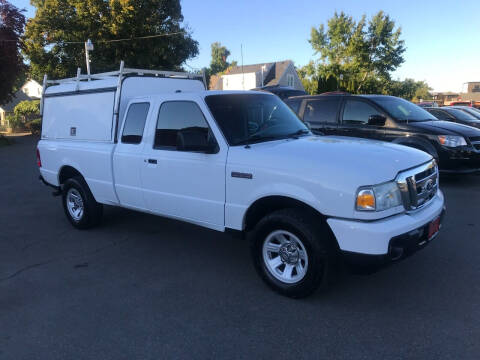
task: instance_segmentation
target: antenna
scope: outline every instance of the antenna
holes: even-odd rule
[[[242,86],[243,90],[245,90],[244,81],[244,77],[243,60],[243,44],[241,44],[241,58],[242,66],[241,64],[242,74]]]

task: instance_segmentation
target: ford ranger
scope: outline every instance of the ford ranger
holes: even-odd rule
[[[206,91],[198,78],[171,73],[126,69],[118,72],[85,76],[59,81],[44,81],[46,90],[42,102],[43,128],[36,152],[42,181],[53,187],[61,197],[66,216],[75,228],[84,229],[99,224],[103,205],[112,205],[185,221],[220,231],[233,230],[247,234],[255,267],[262,279],[275,290],[290,297],[305,297],[327,282],[333,260],[341,257],[386,263],[401,259],[428,244],[439,232],[444,211],[444,197],[439,188],[437,166],[431,155],[415,149],[390,143],[345,137],[314,135],[286,104],[274,95],[263,92]]]

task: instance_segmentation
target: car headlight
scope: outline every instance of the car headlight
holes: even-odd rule
[[[357,193],[356,202],[356,211],[383,211],[403,204],[400,189],[395,181],[390,182],[374,186],[360,188]]]
[[[452,147],[465,146],[468,144],[467,143],[464,137],[460,136],[444,135],[440,135],[437,137],[440,144],[447,147]]]

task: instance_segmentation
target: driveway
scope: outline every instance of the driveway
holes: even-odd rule
[[[35,138],[17,137],[14,145],[0,147],[0,359],[113,359],[232,358],[417,359],[479,359],[480,350],[480,177],[445,178],[440,181],[447,198],[447,214],[442,233],[427,248],[402,262],[372,275],[346,275],[329,291],[301,300],[290,300],[269,290],[256,275],[250,260],[248,246],[244,241],[192,225],[117,208],[106,208],[103,226],[87,231],[76,231],[65,218],[59,197],[51,196],[52,190],[40,184],[35,163]]]

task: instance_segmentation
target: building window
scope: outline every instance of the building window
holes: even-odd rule
[[[287,85],[291,87],[294,87],[294,76],[291,74],[287,74]]]

